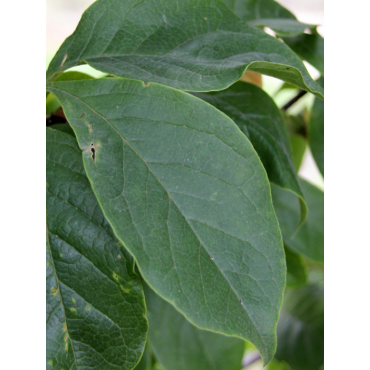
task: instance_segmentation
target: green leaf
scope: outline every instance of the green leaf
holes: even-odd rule
[[[274,359],[268,364],[267,369],[268,370],[292,370],[290,366],[285,362],[281,362],[275,359]]]
[[[268,27],[275,31],[278,34],[284,36],[291,36],[303,33],[307,29],[315,28],[315,26],[306,24],[299,22],[293,14],[274,0],[222,0],[239,18],[247,22],[251,25],[259,27]]]
[[[121,77],[133,78],[148,82],[155,82],[182,90],[195,91],[222,90],[238,80],[247,69],[284,80],[322,97],[324,91],[310,76],[299,57],[280,41],[241,21],[219,0],[189,0],[180,2],[175,0],[132,0],[128,1],[116,0],[98,0],[85,12],[75,32],[64,42],[51,62],[47,72],[47,79],[51,80],[60,72],[76,65],[86,63],[101,71]]]
[[[55,79],[55,81],[63,81],[82,80],[90,80],[95,78],[85,73],[80,72],[76,71],[68,71],[58,75]]]
[[[227,116],[203,101],[186,93],[156,84],[145,85],[140,81],[121,79],[103,79],[99,80],[50,83],[48,87],[60,100],[68,120],[74,130],[83,153],[85,167],[95,193],[109,222],[120,239],[134,256],[144,278],[155,291],[175,306],[193,323],[202,328],[245,339],[253,343],[268,363],[275,350],[275,329],[285,284],[285,261],[280,231],[272,204],[267,176],[257,154],[246,137]]]
[[[75,139],[65,133],[47,128],[47,319],[47,369],[90,369],[95,370],[122,369],[132,369],[139,360],[144,348],[148,325],[145,316],[144,296],[139,277],[135,274],[133,258],[119,246],[97,202],[85,173],[80,150]]]
[[[152,356],[151,351],[149,348],[150,347],[148,342],[147,341],[146,346],[143,355],[140,361],[136,367],[135,366],[135,370],[152,370],[153,366]]]
[[[303,111],[296,115],[292,115],[285,113],[287,112],[282,111],[289,135],[290,139],[290,143],[294,165],[297,173],[301,165],[307,146],[307,136],[308,118],[307,120],[308,113],[306,107]]]
[[[314,104],[312,108],[309,126],[308,137],[309,135],[309,143],[312,154],[319,169],[322,175],[324,176],[324,102],[321,100],[316,98]]]
[[[324,262],[324,193],[315,186],[300,178],[300,183],[308,208],[308,213],[306,221],[296,233],[297,226],[297,218],[299,214],[299,205],[296,197],[291,193],[271,183],[272,196],[275,209],[279,222],[284,241],[287,246],[293,250],[317,262]]]
[[[197,96],[211,104],[223,112],[232,119],[249,139],[257,152],[266,170],[270,181],[278,185],[283,188],[291,190],[299,197],[301,206],[300,225],[304,222],[307,213],[307,209],[293,162],[287,130],[279,109],[269,95],[254,84],[246,83],[240,81],[225,90],[216,92],[195,94]]]
[[[202,330],[193,325],[171,305],[156,294],[146,285],[144,285],[145,295],[148,313],[147,313],[150,327],[148,337],[154,353],[156,357],[166,370],[187,370],[191,369],[212,370],[240,370],[244,352],[245,342],[240,339],[226,336],[208,331]]]
[[[58,101],[52,93],[48,93],[46,99],[46,115],[50,115],[51,113],[56,112],[59,107],[60,107],[60,103]]]
[[[319,71],[321,75],[324,75],[324,40],[316,31],[311,34],[307,34],[305,33],[298,36],[292,37],[284,37],[283,39],[286,44],[304,60],[308,62],[313,66]]]
[[[307,269],[306,264],[302,256],[294,252],[286,246],[285,250],[287,269],[287,287],[294,287],[305,284],[307,281],[308,276],[307,273]]]
[[[298,135],[291,135],[290,138],[290,142],[292,153],[293,163],[294,161],[294,166],[297,172],[298,172],[301,166],[303,159],[307,146],[307,142],[302,136]]]
[[[77,80],[81,80],[94,79],[90,75],[83,73],[75,71],[69,71],[63,73],[59,75],[55,78],[55,81],[64,81]],[[57,110],[60,106],[60,104],[53,94],[49,93],[46,98],[46,115],[48,115],[52,113],[57,111]]]
[[[297,289],[291,289],[286,291],[283,307],[280,316],[278,327],[278,346],[276,356],[277,359],[286,361],[293,370],[319,370],[324,362],[324,302],[323,289],[320,284],[310,284]]]
[[[75,135],[73,130],[69,124],[61,123],[59,124],[55,124],[51,126],[49,126],[50,128],[55,129],[70,135],[71,136],[75,138]]]

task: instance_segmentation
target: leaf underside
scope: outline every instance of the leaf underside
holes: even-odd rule
[[[287,130],[279,109],[269,95],[261,89],[255,85],[243,82],[237,82],[226,90],[208,93],[195,93],[194,95],[204,100],[223,112],[235,122],[243,133],[248,137],[257,152],[268,175],[270,181],[285,189],[289,189],[299,197],[301,209],[300,218],[300,226],[304,221],[307,214],[307,207],[299,184],[297,174],[293,162]]]
[[[188,321],[172,306],[161,298],[152,290],[146,285],[144,285],[145,295],[148,313],[148,318],[150,327],[148,335],[151,346],[156,357],[166,370],[188,370],[192,369],[213,370],[240,370],[245,346],[245,342],[240,339],[226,336],[197,328]]]
[[[47,73],[47,79],[51,80],[60,72],[77,65],[86,63],[99,70],[117,76],[142,80],[146,83],[155,82],[182,90],[195,91],[223,90],[239,79],[247,68],[253,71],[282,79],[309,91],[322,98],[323,90],[310,76],[300,59],[285,45],[276,39],[255,28],[244,23],[219,0],[190,0],[184,1],[164,0],[98,0],[86,10],[75,32],[65,40],[50,64]]]
[[[128,253],[120,248],[97,202],[83,168],[81,152],[75,139],[69,135],[53,129],[47,129],[47,326],[47,368],[76,370],[81,369],[104,370],[133,369],[140,358],[144,348],[148,325],[145,317],[145,306],[143,292],[139,278],[134,272],[134,260]]]
[[[94,81],[52,82],[48,87],[60,100],[67,118],[74,130],[83,153],[85,169],[104,213],[115,233],[133,255],[144,278],[155,291],[171,303],[193,323],[202,328],[246,339],[258,348],[266,363],[273,357],[276,344],[275,329],[285,284],[285,260],[280,232],[272,204],[268,179],[258,156],[246,137],[229,118],[205,102],[188,94],[164,86],[153,84],[146,86],[140,81],[120,79],[103,79]]]

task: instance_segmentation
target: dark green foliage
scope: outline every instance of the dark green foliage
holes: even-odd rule
[[[318,166],[323,175],[323,83],[313,81],[300,59],[307,60],[323,74],[323,39],[316,33],[316,26],[300,23],[293,14],[273,0],[97,0],[84,14],[74,33],[66,39],[50,64],[47,75],[47,370],[240,370],[247,341],[253,344],[270,370],[319,370],[323,365],[323,282],[312,282],[315,275],[322,275],[323,255],[323,191],[297,176],[308,143]],[[259,87],[239,81],[246,69],[282,79],[292,92],[298,87],[317,96],[312,111],[305,108],[300,115],[282,112],[271,97]],[[109,75],[99,80],[80,72],[66,70],[81,64],[87,64]],[[271,27],[281,39],[273,38],[262,31],[263,26]]]

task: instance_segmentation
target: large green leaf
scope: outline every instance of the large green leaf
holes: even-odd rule
[[[305,33],[298,36],[290,37],[285,37],[283,38],[286,44],[304,60],[308,62],[313,66],[324,76],[324,39],[315,31],[311,34],[307,34]]]
[[[316,98],[313,106],[311,112],[309,127],[309,143],[312,154],[319,169],[322,175],[324,176],[324,102],[321,100]]]
[[[195,91],[222,90],[238,80],[247,68],[251,70],[285,80],[322,97],[324,91],[309,75],[301,60],[284,44],[263,32],[242,22],[219,0],[188,0],[184,1],[170,0],[98,0],[85,12],[76,30],[63,44],[50,64],[47,74],[48,81],[53,79],[57,73],[79,64],[86,63],[99,70],[121,77],[133,78],[148,82],[155,82],[182,90]]]
[[[69,135],[53,129],[47,129],[47,295],[47,369],[90,369],[94,370],[123,369],[132,369],[139,360],[144,348],[148,325],[145,316],[145,308],[143,292],[139,278],[135,273],[133,259],[127,252],[120,248],[97,202],[85,173],[80,150],[75,139]]]
[[[202,330],[193,325],[172,306],[161,298],[146,285],[144,285],[146,303],[147,305],[149,325],[150,326],[148,337],[154,353],[156,357],[166,370],[190,370],[194,369],[209,370],[240,370],[245,346],[245,342],[240,339],[226,336],[208,331]]]
[[[285,250],[287,269],[287,283],[286,283],[288,287],[294,287],[305,284],[307,281],[308,276],[307,273],[307,267],[305,262],[302,256],[293,251],[289,248],[285,246]]]
[[[275,209],[279,222],[284,241],[287,246],[293,250],[304,255],[313,260],[319,262],[324,262],[324,193],[315,186],[300,178],[300,183],[308,208],[308,213],[306,221],[296,233],[298,221],[297,220],[299,213],[299,205],[296,197],[292,193],[282,189],[271,183],[272,196]]]
[[[320,284],[310,284],[297,289],[291,289],[286,292],[278,326],[278,346],[276,356],[277,359],[286,361],[293,370],[319,370],[324,362],[324,302],[323,289]]]
[[[291,36],[300,34],[308,28],[312,28],[316,26],[306,24],[299,22],[293,14],[274,0],[222,0],[239,18],[247,22],[251,25],[261,27],[265,26],[270,28],[280,35],[285,36]]]
[[[253,84],[242,82],[238,82],[225,90],[208,93],[199,93],[195,95],[208,102],[223,112],[233,120],[251,141],[261,160],[268,175],[270,181],[278,185],[283,188],[291,190],[300,198],[301,210],[300,224],[304,221],[307,213],[307,209],[293,162],[287,130],[279,109],[269,95],[257,86]]]
[[[281,235],[272,204],[267,176],[258,156],[247,138],[228,117],[207,103],[186,93],[156,84],[145,85],[140,81],[121,79],[102,79],[100,80],[50,83],[48,87],[60,100],[68,120],[74,130],[83,153],[85,167],[95,193],[115,233],[134,256],[143,276],[152,288],[182,312],[192,322],[202,328],[240,337],[252,342],[268,362],[275,350],[275,329],[285,284],[285,263]]]

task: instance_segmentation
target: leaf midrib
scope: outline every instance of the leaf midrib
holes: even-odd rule
[[[52,89],[58,90],[63,93],[69,95],[88,107],[91,111],[100,117],[121,137],[122,141],[126,143],[136,154],[142,161],[146,166],[151,174],[156,178],[159,183],[166,192],[168,196],[176,207],[181,215],[183,216],[187,223],[199,242],[207,253],[216,266],[218,271],[220,271],[222,275],[234,293],[237,300],[239,301],[238,295],[234,288],[226,277],[223,272],[214,261],[209,253],[188,221],[186,217],[182,212],[179,207],[175,202],[166,188],[145,161],[136,150],[123,136],[116,128],[116,127],[111,124],[108,119],[100,114],[96,111],[88,104],[82,100],[78,97],[70,93],[55,87],[49,87]],[[248,317],[255,331],[263,344],[267,356],[268,352],[266,344],[263,338],[257,329],[255,324],[248,312],[244,304],[243,306],[244,310]],[[93,183],[91,188],[94,190]],[[99,197],[96,199],[100,202]],[[104,214],[104,210],[102,206],[102,210]],[[112,224],[112,228],[114,229],[114,225]],[[176,307],[181,313],[182,311]],[[187,317],[185,313],[182,314]],[[174,305],[176,304],[170,302]]]

